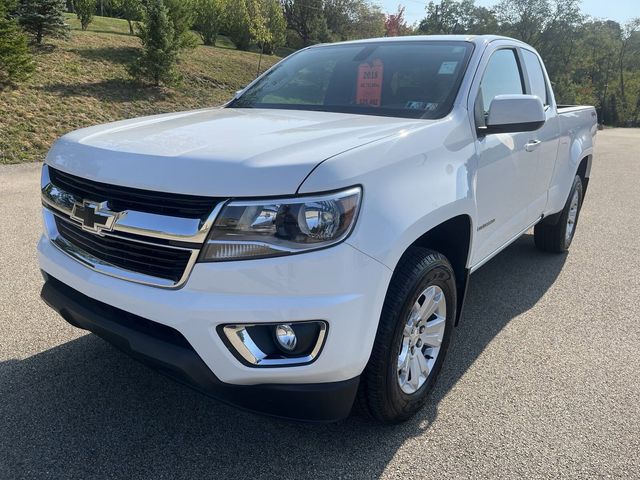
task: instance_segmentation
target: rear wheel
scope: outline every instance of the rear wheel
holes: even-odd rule
[[[576,175],[566,204],[556,224],[554,225],[544,223],[544,221],[535,226],[534,231],[534,239],[536,247],[543,251],[555,253],[563,253],[568,251],[574,237],[583,198],[583,187],[581,178]]]
[[[369,362],[362,376],[358,399],[360,405],[377,420],[387,423],[396,423],[408,419],[423,406],[441,368],[450,340],[456,313],[456,292],[454,272],[446,258],[439,253],[424,249],[413,248],[404,255],[393,276],[385,301],[376,338]]]

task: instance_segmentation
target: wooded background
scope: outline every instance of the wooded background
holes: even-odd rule
[[[177,51],[199,43],[215,46],[219,36],[224,36],[238,49],[282,56],[302,47],[316,43],[385,36],[436,34],[499,34],[519,39],[535,47],[543,58],[552,81],[557,101],[561,104],[591,104],[597,107],[600,122],[607,125],[627,127],[640,126],[640,17],[623,24],[610,20],[592,18],[582,13],[579,0],[501,0],[491,7],[478,6],[471,0],[449,0],[431,1],[426,6],[423,19],[412,26],[406,22],[402,5],[394,12],[386,12],[367,0],[0,0],[0,35],[4,35],[2,22],[15,21],[41,44],[41,36],[25,18],[26,13],[44,4],[57,5],[77,15],[84,31],[91,23],[94,15],[127,19],[131,34],[139,33],[147,20],[150,4],[166,8],[172,24],[171,39],[160,38],[159,42],[169,42],[178,58]],[[0,83],[2,83],[3,41],[0,37]],[[159,85],[163,79],[155,78],[155,84]],[[55,36],[56,31],[43,34]],[[147,32],[147,39],[155,38]]]

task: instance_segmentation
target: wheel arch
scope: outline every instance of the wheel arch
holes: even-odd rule
[[[457,310],[455,323],[457,325],[461,317],[469,279],[469,271],[467,267],[472,239],[472,220],[469,214],[459,214],[431,228],[419,237],[405,249],[401,258],[413,247],[425,248],[436,251],[444,255],[451,264],[456,278],[457,296]]]
[[[575,173],[571,178],[571,183],[577,174],[581,178],[583,189],[583,202],[585,197],[589,181],[590,174],[593,156],[594,154],[590,153],[582,156],[581,160],[577,163],[577,167]],[[550,215],[546,215],[542,221],[545,225],[556,225],[559,220],[563,210],[557,212]],[[565,203],[568,201],[569,189]]]
[[[590,154],[583,157],[578,166],[576,174],[581,178],[583,186],[583,200],[586,193],[589,181],[592,163],[593,156],[594,155]]]

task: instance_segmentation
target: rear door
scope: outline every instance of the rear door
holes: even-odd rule
[[[478,164],[477,168],[476,187],[477,220],[472,260],[472,264],[477,264],[507,243],[524,230],[535,221],[531,208],[538,195],[538,185],[533,182],[537,174],[536,154],[526,146],[532,141],[532,132],[483,135],[477,137],[476,145]],[[525,79],[518,50],[514,46],[498,46],[487,52],[488,58],[480,64],[480,81],[475,80],[471,92],[471,97],[475,127],[485,126],[485,119],[494,96],[506,94],[523,94],[527,92],[527,83]]]
[[[551,90],[540,59],[534,51],[521,47],[522,64],[526,73],[528,93],[539,97],[545,106],[546,124],[538,130],[530,133],[529,149],[534,150],[537,167],[536,173],[531,179],[533,189],[536,196],[530,207],[530,216],[539,217],[545,210],[547,203],[548,191],[557,158],[560,130],[560,121]]]

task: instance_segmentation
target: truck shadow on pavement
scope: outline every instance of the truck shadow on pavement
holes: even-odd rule
[[[543,254],[535,251],[531,235],[526,235],[473,275],[464,318],[456,332],[439,381],[426,406],[417,417],[402,425],[384,428],[355,414],[341,424],[311,425],[286,422],[245,413],[186,389],[136,363],[93,335],[87,335],[24,360],[8,361],[0,364],[0,405],[3,409],[0,427],[0,478],[191,478],[378,478],[404,442],[413,437],[426,434],[438,414],[438,405],[490,342],[512,319],[536,304],[554,282],[565,262],[566,256]]]

